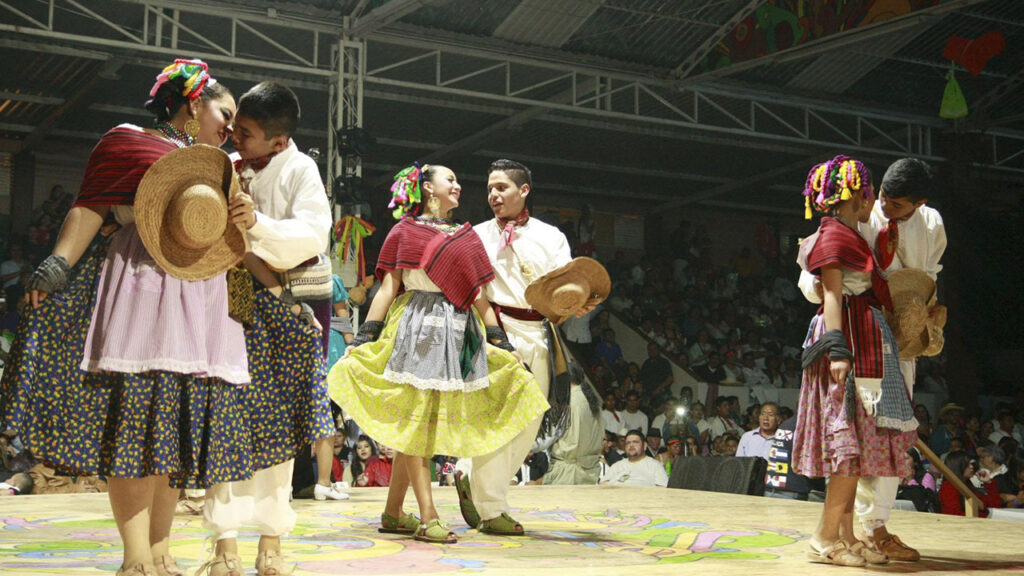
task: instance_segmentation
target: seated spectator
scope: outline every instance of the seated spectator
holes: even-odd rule
[[[736,455],[742,457],[757,456],[769,461],[772,444],[779,425],[778,410],[778,405],[774,403],[767,403],[761,407],[759,415],[759,427],[743,434],[737,448]]]
[[[743,428],[747,431],[756,430],[759,426],[760,422],[759,417],[760,417],[761,403],[755,403],[748,406],[746,410],[746,418],[744,419]]]
[[[654,417],[650,425],[652,430],[656,429],[661,432],[662,438],[666,438],[675,435],[675,429],[682,425],[686,418],[677,412],[677,403],[675,399],[671,398],[667,398],[662,404],[662,412]]]
[[[595,346],[594,357],[594,361],[600,364],[611,373],[615,374],[624,361],[621,348],[615,341],[615,331],[609,328],[604,331],[601,341]]]
[[[794,411],[787,406],[781,406],[779,410],[780,413],[779,416],[780,421],[784,422],[794,416]]]
[[[391,476],[393,464],[394,449],[383,445],[379,445],[379,453],[377,458],[368,464],[365,471],[356,480],[357,485],[363,487],[386,487],[390,486]]]
[[[730,397],[718,397],[715,404],[716,415],[709,419],[709,436],[713,440],[727,433],[732,433],[737,436],[743,433],[742,429],[730,416]]]
[[[940,455],[939,454],[941,462],[945,462],[949,454],[953,452],[960,451],[964,451],[964,444],[962,438],[953,438],[950,443],[950,451],[944,454]]]
[[[689,434],[683,440],[683,454],[686,456],[699,456],[704,455],[698,438]]]
[[[807,500],[811,489],[810,481],[807,477],[796,473],[792,468],[791,463],[794,430],[796,425],[796,417],[792,416],[782,422],[778,427],[770,447],[767,467],[765,496],[775,498]]]
[[[780,356],[776,354],[771,354],[766,359],[766,367],[764,371],[769,380],[768,385],[773,388],[779,389],[784,387],[785,383],[781,366]]]
[[[456,464],[458,460],[456,457],[450,456],[439,455],[434,457],[434,461],[437,481],[439,486],[455,486],[455,481]]]
[[[710,341],[709,335],[707,329],[700,329],[697,334],[697,340],[689,347],[688,354],[691,368],[695,369],[708,363],[712,354],[715,352],[715,346]]]
[[[654,343],[648,343],[647,347],[648,357],[639,370],[638,377],[643,386],[644,393],[650,403],[655,405],[660,404],[668,393],[673,380],[672,368],[668,360],[662,356],[658,345]]]
[[[677,403],[678,404],[688,408],[693,404],[693,391],[692,387],[688,386],[683,386],[680,390],[680,394]]]
[[[656,458],[664,449],[662,445],[663,437],[660,429],[652,427],[647,431],[645,453],[652,458]]]
[[[919,439],[927,445],[930,445],[931,437],[933,430],[930,413],[926,405],[918,403],[914,407],[914,415],[918,422],[917,434]]]
[[[754,365],[761,369],[765,369],[765,358],[767,355],[767,350],[761,341],[759,334],[754,330],[747,330],[745,340],[742,349],[742,359],[744,362],[744,366],[746,366],[745,359],[750,358],[754,360]]]
[[[939,425],[932,431],[929,446],[935,454],[942,454],[949,451],[949,445],[952,438],[959,437],[962,433],[960,422],[962,421],[963,409],[962,407],[953,403],[947,403],[939,410],[938,417]]]
[[[730,432],[723,435],[722,438],[720,455],[725,456],[736,456],[739,441],[739,437],[735,434]]]
[[[0,263],[0,282],[4,289],[19,283],[22,272],[26,270],[29,266],[29,262],[26,257],[24,243],[19,241],[11,242],[8,248],[8,255],[7,259]]]
[[[364,435],[359,435],[356,443],[351,460],[351,464],[344,469],[342,480],[352,487],[359,486],[365,486],[365,483],[360,484],[359,480],[364,474],[366,470],[373,461],[377,459],[376,445],[370,438]]]
[[[711,425],[709,421],[705,419],[705,408],[703,403],[699,402],[694,402],[691,406],[687,418],[687,429],[698,441],[700,448],[707,446]]]
[[[897,494],[897,500],[907,500],[913,503],[916,511],[938,513],[940,508],[936,492],[937,490],[935,478],[928,472],[924,465],[917,449],[912,447],[908,453],[914,463],[908,476],[901,478]]]
[[[630,391],[626,397],[626,410],[620,413],[623,424],[627,430],[639,429],[645,435],[649,425],[648,416],[639,409],[640,405],[640,396],[636,391]]]
[[[610,430],[606,430],[604,439],[602,443],[602,462],[604,466],[611,466],[624,456],[617,451],[618,440],[617,433]],[[602,476],[605,471],[602,467]]]
[[[342,482],[345,476],[345,470],[349,465],[351,457],[350,450],[347,444],[345,433],[343,429],[339,429],[333,439],[332,463],[331,478],[332,483]]]
[[[529,485],[539,485],[543,484],[543,480],[549,469],[549,458],[545,451],[536,452],[530,451],[515,477],[517,479],[511,484],[520,486]]]
[[[757,365],[754,356],[750,354],[745,354],[742,360],[742,366],[740,380],[750,387],[761,386],[771,386],[771,380],[761,367]]]
[[[976,464],[965,451],[958,451],[949,453],[946,461],[947,467],[978,495],[986,509],[990,507],[1002,507],[1002,500],[999,496],[998,489],[993,479],[988,486],[979,480],[976,484]],[[942,482],[939,491],[940,510],[942,514],[965,516],[965,506],[964,499],[957,490],[952,482],[947,480]],[[982,483],[983,489],[974,488],[978,483]],[[983,510],[980,515],[987,516],[987,510]]]
[[[721,368],[726,377],[719,383],[729,385],[734,385],[742,381],[743,375],[743,368],[736,360],[736,353],[730,350],[725,353],[725,361]]]
[[[16,283],[4,289],[5,299],[2,315],[0,318],[0,335],[7,333],[13,334],[17,332],[17,328],[20,317],[24,307],[23,299],[25,294],[23,286],[19,283]]]
[[[647,456],[644,452],[645,437],[642,431],[634,429],[627,433],[625,445],[626,449],[626,458],[611,466],[601,480],[602,484],[638,486],[653,486],[666,487],[668,483],[668,476],[663,466],[656,460]]]
[[[795,358],[787,357],[784,362],[784,369],[782,375],[783,383],[783,387],[795,389],[800,387],[802,379],[802,372],[799,367],[799,363]]]
[[[716,384],[721,383],[725,380],[726,375],[720,363],[720,358],[717,352],[713,352],[708,355],[707,363],[695,367],[691,365],[691,370],[694,376],[698,381],[710,384]]]
[[[1008,408],[998,410],[993,431],[987,438],[992,442],[998,444],[1003,437],[1011,437],[1016,441],[1018,445],[1024,443],[1024,433],[1021,426],[1015,422],[1012,410]]]
[[[617,409],[617,399],[614,393],[606,393],[604,399],[604,405],[601,414],[602,422],[605,430],[619,430],[623,425],[621,414]]]
[[[1002,449],[994,445],[982,446],[977,449],[979,469],[972,481],[975,488],[985,489],[987,493],[993,489],[999,494],[1002,507],[1020,507],[1024,500],[1024,491],[1017,482],[1015,476],[1006,465],[1007,459]]]
[[[661,452],[656,458],[665,468],[667,474],[671,476],[672,465],[676,458],[682,455],[684,450],[683,441],[677,437],[671,437],[666,444],[666,449]]]

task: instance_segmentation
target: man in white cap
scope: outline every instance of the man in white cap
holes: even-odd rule
[[[903,158],[894,162],[885,172],[869,222],[860,225],[860,233],[874,249],[877,260],[887,273],[902,268],[914,268],[922,270],[934,280],[942,268],[940,261],[946,247],[946,236],[942,218],[938,211],[926,205],[929,193],[933,188],[933,172],[928,164],[915,158]],[[899,537],[888,532],[886,525],[899,485],[899,477],[870,477],[859,480],[855,509],[866,536],[866,543],[877,551],[884,553],[894,560],[905,561],[917,561],[921,557],[917,551],[903,543]],[[816,278],[802,271],[799,284],[806,298],[813,303],[821,303],[820,284]],[[916,360],[900,360],[900,369],[910,394],[916,377]]]

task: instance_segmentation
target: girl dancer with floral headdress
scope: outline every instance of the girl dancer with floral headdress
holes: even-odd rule
[[[330,395],[368,435],[397,450],[381,531],[413,534],[416,539],[432,542],[455,543],[455,534],[438,518],[430,490],[429,457],[440,454],[468,457],[490,453],[507,443],[547,409],[547,403],[520,362],[484,296],[482,287],[494,278],[490,263],[478,236],[468,224],[458,225],[451,220],[450,211],[458,206],[461,190],[454,173],[444,166],[410,167],[397,174],[390,206],[398,223],[387,236],[375,271],[382,284],[344,359],[335,364],[328,376]],[[420,519],[403,512],[403,500],[411,483],[419,505]]]
[[[845,156],[838,156],[811,169],[805,187],[806,218],[810,219],[812,209],[823,215],[818,231],[802,243],[798,260],[801,268],[819,276],[824,289],[823,306],[811,322],[803,355],[803,378],[794,443],[793,465],[798,474],[830,477],[822,518],[812,538],[808,555],[812,561],[851,566],[888,562],[888,558],[857,540],[853,532],[853,506],[859,476],[901,476],[910,467],[905,451],[914,444],[916,423],[899,367],[895,342],[881,308],[892,309],[887,282],[868,244],[857,231],[858,223],[868,222],[874,198],[870,172],[861,162]]]

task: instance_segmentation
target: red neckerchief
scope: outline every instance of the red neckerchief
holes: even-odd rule
[[[277,154],[277,152],[273,152],[262,157],[253,159],[240,159],[234,162],[235,170],[240,174],[247,168],[252,168],[255,173],[258,173],[266,167]]]
[[[887,226],[878,233],[876,244],[879,262],[883,270],[887,270],[892,262],[899,244],[899,233],[898,222],[894,219],[888,221]]]
[[[525,225],[530,217],[528,208],[524,207],[522,211],[514,218],[497,218],[498,225],[502,229],[501,238],[499,245],[499,251],[503,249],[507,246],[511,246],[514,240],[514,231],[515,227]]]

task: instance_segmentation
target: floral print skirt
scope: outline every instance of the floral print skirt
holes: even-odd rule
[[[64,474],[132,478],[167,474],[173,487],[206,488],[216,483],[246,480],[257,470],[292,458],[301,446],[333,432],[319,337],[309,334],[290,312],[269,293],[257,293],[256,322],[245,332],[252,384],[240,386],[215,378],[155,370],[137,373],[82,371],[80,367],[97,293],[97,284],[107,253],[107,243],[100,243],[76,266],[75,275],[65,291],[50,295],[38,309],[27,311],[22,319],[0,385],[0,424],[17,431],[28,451]]]

